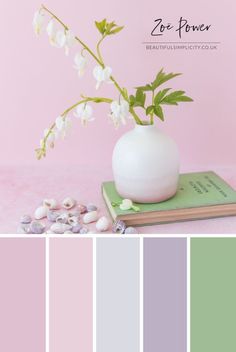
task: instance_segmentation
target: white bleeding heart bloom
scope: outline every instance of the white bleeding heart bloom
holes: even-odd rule
[[[45,129],[44,132],[44,138],[46,138],[47,136],[46,143],[46,147],[53,147],[54,145],[55,140],[57,137],[57,133],[54,131],[49,129]]]
[[[75,36],[73,32],[70,30],[66,30],[65,36],[66,38],[64,46],[65,48],[65,53],[68,57],[69,54],[69,50],[76,42]]]
[[[76,107],[76,112],[75,110],[74,116],[81,119],[81,121],[82,125],[86,125],[89,122],[93,121],[94,119],[92,115],[93,114],[93,110],[91,106],[85,103],[82,103]]]
[[[38,35],[42,32],[42,30],[44,22],[44,14],[42,10],[39,10],[35,12],[33,19],[33,24],[34,30],[37,36]]]
[[[86,58],[79,53],[78,52],[75,56],[74,61],[75,64],[74,67],[77,71],[79,76],[82,76],[84,73],[87,65],[87,61]]]
[[[51,19],[48,24],[46,30],[49,37],[50,44],[56,47],[61,48],[65,45],[66,41],[66,36],[65,31],[61,30],[57,30],[55,23],[53,19]]]
[[[96,88],[97,90],[100,86],[102,82],[106,82],[111,83],[110,77],[112,72],[112,69],[109,67],[102,68],[101,66],[96,66],[93,71],[94,78],[97,80]]]
[[[64,47],[66,55],[70,54],[69,53],[69,48],[73,46],[75,42],[75,37],[71,30],[58,30],[56,27],[55,22],[52,18],[48,23],[47,28],[47,34],[48,34],[51,45],[56,46],[54,47],[60,48]]]
[[[120,123],[124,124],[125,126],[126,122],[126,118],[128,118],[129,114],[129,104],[127,101],[123,100],[119,101],[121,102],[115,101],[113,101],[110,106],[111,108],[111,114],[109,115],[111,118],[116,128],[119,127]]]
[[[132,209],[133,205],[133,202],[129,199],[124,199],[120,205],[121,206],[119,206],[121,210],[128,210]]]
[[[68,131],[71,127],[71,122],[70,118],[66,117],[59,116],[58,118],[57,116],[55,123],[58,131],[60,135],[64,138],[66,135]]]

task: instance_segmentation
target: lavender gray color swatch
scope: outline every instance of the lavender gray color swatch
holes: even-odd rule
[[[182,238],[156,238],[150,239],[144,239],[144,352],[186,352],[187,348],[187,299],[186,295],[187,286],[186,239]]]
[[[97,322],[96,326],[97,344],[97,352],[139,352],[139,239],[121,238],[110,238],[105,239],[97,239],[97,264],[96,268],[97,274]]]

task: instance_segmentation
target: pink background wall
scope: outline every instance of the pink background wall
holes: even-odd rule
[[[114,75],[123,86],[132,87],[150,81],[163,65],[167,71],[184,71],[184,75],[171,83],[176,88],[185,89],[196,101],[192,104],[184,104],[177,108],[173,107],[166,108],[167,119],[165,124],[158,123],[163,129],[175,138],[180,147],[183,165],[235,165],[236,157],[234,152],[236,123],[235,114],[235,29],[234,24],[236,9],[235,0],[227,0],[220,2],[200,0],[194,1],[185,0],[162,2],[151,0],[137,4],[137,1],[116,1],[106,0],[81,2],[73,0],[61,1],[47,0],[45,4],[67,23],[86,41],[93,46],[99,36],[93,24],[94,20],[106,17],[126,26],[119,35],[107,39],[103,50],[106,61],[113,69]],[[108,121],[107,114],[108,106],[95,106],[97,120],[86,129],[82,129],[79,121],[75,120],[73,131],[66,141],[57,143],[55,150],[49,153],[47,158],[39,163],[35,159],[34,150],[38,145],[43,130],[66,108],[78,100],[80,92],[88,95],[97,94],[91,70],[95,65],[92,61],[83,79],[79,80],[73,67],[73,55],[66,57],[63,51],[50,46],[45,32],[38,40],[32,31],[32,16],[40,4],[40,0],[22,1],[8,1],[0,2],[1,51],[0,65],[1,126],[0,131],[0,164],[34,164],[39,165],[52,164],[100,164],[109,165],[113,146],[118,137],[131,125],[116,131]],[[162,17],[167,21],[178,21],[180,16],[186,17],[193,23],[212,23],[212,32],[190,35],[186,39],[194,41],[203,40],[222,41],[217,51],[146,51],[140,42],[152,39],[149,34],[155,18]],[[100,89],[98,94],[118,97],[112,86],[107,85]],[[175,39],[169,36],[165,39]]]

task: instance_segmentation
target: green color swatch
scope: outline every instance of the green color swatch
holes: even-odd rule
[[[191,352],[236,352],[236,238],[195,238],[191,240]]]

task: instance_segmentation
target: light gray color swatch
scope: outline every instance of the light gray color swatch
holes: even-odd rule
[[[97,352],[139,352],[139,258],[139,239],[125,238],[97,239],[97,329],[96,333],[97,337]]]

